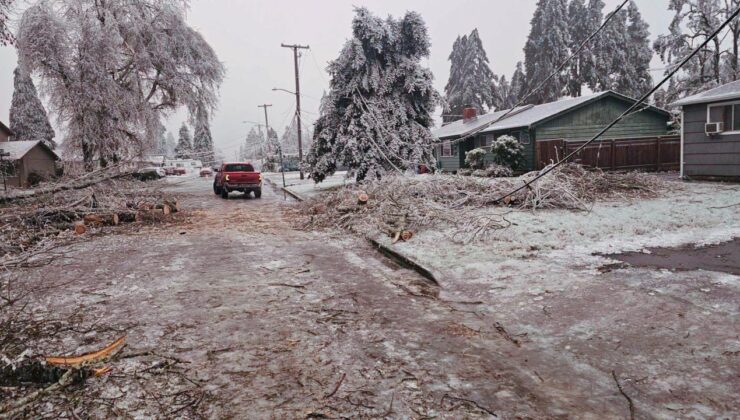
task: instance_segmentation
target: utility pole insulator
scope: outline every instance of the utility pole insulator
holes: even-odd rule
[[[284,48],[289,48],[293,50],[294,56],[295,79],[296,89],[295,95],[296,97],[296,111],[297,129],[298,143],[299,161],[302,165],[303,160],[302,137],[301,107],[300,92],[300,88],[299,65],[298,61],[299,55],[298,50],[303,49],[310,49],[309,45],[304,46],[295,44],[293,45],[284,44],[284,43],[280,46]],[[301,166],[300,169],[300,179],[304,180],[304,174]]]

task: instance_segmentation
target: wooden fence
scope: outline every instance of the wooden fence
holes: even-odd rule
[[[680,136],[664,136],[660,137],[627,139],[607,139],[593,142],[571,159],[570,161],[587,166],[596,167],[607,170],[638,170],[653,171],[676,170],[680,167]],[[563,158],[583,145],[586,141],[566,141],[559,139],[557,140],[542,140],[536,142],[536,157],[537,169],[541,169],[550,164]]]

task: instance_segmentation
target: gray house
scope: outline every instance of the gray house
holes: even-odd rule
[[[680,100],[672,104],[682,108],[681,165],[681,175],[685,178],[695,178],[740,179],[740,80]]]
[[[435,151],[439,167],[443,172],[454,172],[465,167],[465,154],[472,149],[489,146],[497,138],[503,135],[514,136],[524,147],[526,166],[518,169],[527,171],[539,169],[560,158],[594,136],[603,128],[634,104],[636,100],[612,91],[607,91],[581,97],[565,99],[535,106],[523,106],[512,111],[504,110],[479,116],[466,109],[466,118],[449,124],[432,132],[440,142]],[[577,157],[576,162],[608,169],[632,169],[655,170],[677,168],[679,163],[679,138],[669,136],[670,113],[662,109],[646,105],[642,112],[634,113],[607,132],[600,141],[596,142]],[[489,150],[486,161],[492,161],[493,157]],[[500,118],[508,112],[507,117]]]

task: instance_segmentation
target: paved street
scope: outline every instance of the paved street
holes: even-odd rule
[[[454,301],[417,274],[395,265],[361,240],[343,234],[311,233],[294,229],[289,222],[285,197],[266,187],[262,200],[246,199],[236,192],[228,201],[212,194],[210,179],[185,178],[166,187],[180,196],[186,211],[171,225],[147,227],[127,234],[97,237],[72,246],[52,267],[53,277],[40,270],[28,270],[23,281],[49,286],[38,292],[41,303],[61,319],[74,315],[93,332],[65,332],[57,345],[67,352],[98,346],[125,331],[129,343],[110,377],[90,380],[85,394],[109,402],[111,414],[162,415],[156,410],[162,398],[196,388],[202,397],[183,403],[178,415],[217,417],[283,418],[330,417],[482,418],[543,417],[580,413],[583,418],[623,418],[629,415],[628,403],[607,372],[561,364],[557,350],[542,351],[527,345],[528,339],[497,318],[495,307],[483,312],[472,310],[481,302],[471,302],[456,294]],[[139,376],[166,369],[138,355],[148,354],[175,361],[185,380],[163,382],[159,377]],[[145,385],[147,380],[157,384],[156,393]],[[594,378],[602,378],[605,385],[594,386]]]

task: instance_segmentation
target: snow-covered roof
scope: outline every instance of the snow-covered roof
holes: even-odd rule
[[[738,81],[732,82],[706,91],[701,93],[684,98],[671,104],[673,106],[681,106],[731,100],[740,99],[740,80]]]
[[[628,102],[636,102],[636,100],[612,91],[606,91],[575,98],[568,98],[544,104],[517,108],[506,117],[497,122],[490,124],[508,112],[508,109],[481,116],[475,120],[465,123],[458,121],[434,131],[433,134],[440,139],[455,137],[463,137],[484,127],[480,132],[487,133],[517,128],[530,127],[534,125],[590,102],[595,101],[607,96],[615,97]],[[650,106],[649,109],[668,115],[668,112],[662,109]]]
[[[563,99],[558,101],[534,106],[525,111],[509,117],[494,124],[483,131],[485,133],[521,127],[528,127],[541,121],[571,109],[575,107],[605,95],[607,92],[602,92],[596,94],[574,98]]]
[[[12,136],[13,134],[13,133],[1,120],[0,123],[0,131],[1,131],[5,132],[8,136]]]
[[[481,115],[474,119],[468,121],[460,120],[445,125],[440,128],[433,131],[433,135],[437,138],[441,139],[459,137],[464,136],[494,121],[503,115],[508,110],[503,110]]]
[[[11,141],[7,142],[0,142],[0,150],[11,155],[2,158],[6,160],[17,160],[21,159],[36,146],[40,144],[40,145],[48,150],[53,155],[58,158],[56,154],[52,150],[47,147],[40,141]]]

